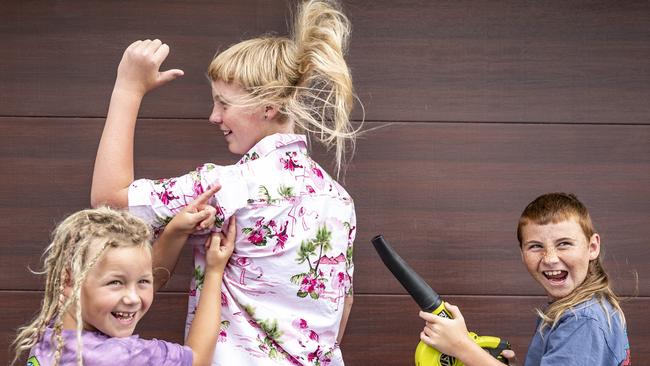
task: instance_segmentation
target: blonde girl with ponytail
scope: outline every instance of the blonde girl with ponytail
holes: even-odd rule
[[[136,41],[127,48],[120,63],[104,130],[97,155],[91,193],[92,205],[104,204],[126,208],[159,229],[208,186],[220,184],[222,189],[208,202],[216,208],[217,229],[234,216],[238,227],[235,251],[225,273],[222,299],[223,317],[217,354],[212,365],[344,365],[339,346],[352,304],[352,249],[356,231],[356,218],[352,199],[345,189],[310,156],[309,141],[316,141],[332,151],[336,178],[343,172],[352,152],[358,130],[351,125],[350,114],[355,97],[350,72],[345,59],[351,24],[336,1],[313,0],[299,3],[289,36],[262,36],[235,44],[215,56],[207,69],[214,103],[208,120],[215,128],[214,140],[224,140],[231,152],[240,158],[234,165],[222,166],[208,163],[182,176],[160,180],[135,179],[133,167],[133,137],[140,103],[147,92],[184,74],[180,69],[159,70],[170,48],[159,40]],[[204,252],[195,249],[195,264],[188,308],[188,324],[192,323],[204,270]],[[156,255],[174,262],[178,254],[161,252]]]
[[[78,211],[64,219],[53,232],[51,244],[45,249],[43,273],[46,279],[41,309],[32,321],[19,329],[13,344],[15,355],[12,364],[16,364],[28,352],[27,365],[49,366],[142,365],[148,364],[173,365],[209,365],[215,348],[220,312],[218,300],[224,267],[233,249],[234,231],[227,238],[219,233],[212,235],[206,245],[209,268],[203,285],[206,296],[202,309],[197,314],[203,321],[192,328],[185,346],[155,339],[147,340],[132,335],[135,328],[152,304],[154,291],[166,281],[171,268],[163,261],[154,270],[152,264],[151,228],[143,221],[127,212],[102,207]],[[214,220],[214,210],[202,206],[209,195],[215,193],[215,187],[173,219],[154,245],[179,250],[189,234],[195,231],[204,220]]]

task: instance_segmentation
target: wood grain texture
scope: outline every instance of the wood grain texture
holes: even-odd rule
[[[344,5],[354,27],[348,58],[358,92],[365,105],[368,119],[388,121],[474,121],[624,123],[648,123],[649,112],[650,72],[646,66],[650,55],[650,4],[646,1],[553,1],[537,2],[470,0],[449,2],[414,0],[346,0]],[[59,1],[7,0],[0,7],[0,40],[4,46],[0,63],[0,115],[61,116],[100,116],[105,114],[117,65],[124,48],[135,39],[159,38],[170,44],[173,51],[164,66],[183,68],[187,76],[153,93],[143,106],[143,115],[151,117],[180,118],[207,118],[210,101],[209,88],[204,76],[208,64],[215,52],[237,42],[267,32],[287,34],[288,5],[286,0],[245,0],[233,2],[147,0],[135,2],[91,0]],[[358,107],[354,117],[362,118]]]
[[[341,346],[346,364],[350,366],[360,366],[375,365],[396,366],[412,365],[414,351],[419,339],[419,333],[424,323],[417,316],[418,308],[408,296],[394,295],[356,295],[350,320]],[[535,327],[534,307],[543,305],[544,297],[533,297],[449,296],[446,300],[459,306],[470,329],[480,335],[494,335],[509,341],[522,363]],[[157,296],[149,313],[140,323],[136,332],[143,338],[157,338],[179,343],[183,341],[186,295],[177,293],[164,293]],[[17,327],[26,322],[36,311],[41,294],[37,292],[6,292],[0,292],[0,351],[0,360],[8,360],[7,347]],[[644,365],[650,362],[650,350],[645,346],[650,340],[650,320],[647,316],[647,309],[650,305],[650,298],[644,297],[626,301],[623,305],[628,323],[628,332],[634,364]]]
[[[448,294],[537,295],[542,294],[521,265],[514,232],[519,215],[527,203],[541,193],[552,191],[573,191],[586,203],[603,238],[605,262],[619,293],[629,295],[635,293],[634,275],[638,274],[639,295],[650,296],[650,273],[646,264],[650,261],[650,206],[650,126],[412,123],[396,123],[370,132],[360,141],[356,156],[345,177],[346,185],[355,199],[359,226],[355,250],[355,287],[358,293],[405,293],[377,258],[368,240],[382,232],[401,255],[440,292]],[[63,216],[88,205],[90,179],[95,150],[103,121],[94,119],[0,118],[0,150],[3,169],[0,175],[0,211],[6,219],[0,222],[0,230],[5,233],[0,246],[0,265],[9,268],[0,285],[3,289],[39,289],[41,283],[24,269],[28,264],[34,267],[53,227]],[[136,148],[137,176],[155,178],[174,176],[184,173],[208,159],[223,164],[233,163],[235,158],[227,153],[217,131],[206,123],[194,120],[141,120],[138,129]],[[185,291],[191,272],[187,250],[176,277],[167,290]],[[330,161],[319,148],[314,152],[319,161]]]
[[[602,0],[525,2],[505,1],[343,0],[343,5],[354,26],[348,58],[358,93],[366,109],[366,129],[343,183],[355,199],[358,223],[355,251],[355,303],[342,347],[347,365],[411,365],[421,325],[415,305],[378,259],[368,240],[381,232],[401,254],[445,299],[460,305],[472,331],[508,338],[522,361],[534,327],[533,308],[544,303],[541,291],[522,266],[514,233],[517,219],[527,202],[548,191],[572,191],[587,204],[603,240],[605,264],[618,294],[639,296],[625,302],[634,365],[650,364],[650,267],[650,102],[650,31],[650,2]],[[241,0],[215,3],[209,0],[80,1],[7,0],[0,3],[0,132],[0,295],[0,362],[7,360],[8,343],[18,325],[24,324],[39,306],[42,279],[26,269],[39,269],[41,253],[55,224],[65,216],[88,205],[92,167],[118,63],[125,47],[135,39],[160,38],[173,49],[163,67],[184,69],[186,76],[148,95],[143,104],[136,139],[136,176],[154,178],[180,175],[202,163],[232,164],[237,159],[228,153],[219,133],[206,122],[212,102],[204,71],[215,52],[241,40],[267,32],[286,35],[290,0]],[[182,342],[187,290],[192,267],[189,249],[184,251],[174,278],[159,296],[139,329],[141,335]],[[332,159],[316,146],[314,156],[326,165]],[[363,118],[358,105],[353,115],[357,122]]]

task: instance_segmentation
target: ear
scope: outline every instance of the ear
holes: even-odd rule
[[[598,258],[600,251],[600,239],[599,235],[596,233],[594,234],[593,234],[589,240],[588,246],[589,254],[589,260],[593,260]]]
[[[61,281],[63,285],[63,295],[67,298],[71,296],[73,288],[73,283],[71,275],[70,270],[71,269],[67,268],[63,271]]]
[[[266,105],[263,109],[263,119],[268,120],[274,120],[278,113],[278,109],[276,106],[270,105]]]

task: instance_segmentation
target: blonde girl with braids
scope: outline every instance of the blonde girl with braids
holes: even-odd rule
[[[215,207],[217,229],[234,216],[238,227],[235,250],[224,275],[222,306],[222,326],[213,365],[344,365],[339,346],[352,304],[352,247],[356,232],[355,210],[351,196],[309,155],[308,136],[332,149],[337,175],[345,169],[346,152],[353,150],[356,132],[349,119],[354,97],[350,72],[344,59],[351,26],[340,5],[333,1],[313,0],[299,2],[290,36],[263,36],[234,44],[214,58],[207,69],[214,103],[208,120],[215,128],[215,140],[224,140],[230,152],[240,157],[234,165],[222,166],[208,163],[180,177],[154,180],[144,179],[134,180],[133,139],[139,106],[147,92],[184,74],[178,69],[159,71],[170,47],[159,40],[136,41],[127,48],[120,63],[105,126],[97,153],[91,195],[92,205],[106,204],[126,208],[159,229],[207,187],[218,183],[223,188],[208,202]],[[192,323],[200,291],[205,259],[202,250],[195,250],[195,266],[188,307],[188,324]],[[158,257],[174,262],[178,254],[159,252]],[[201,240],[190,237],[190,246]]]
[[[530,274],[544,289],[551,301],[545,310],[536,309],[539,316],[537,329],[528,349],[524,365],[583,365],[588,366],[631,365],[629,344],[626,331],[624,314],[617,297],[613,291],[601,261],[601,239],[595,230],[587,208],[573,194],[559,193],[548,193],[537,198],[526,207],[519,220],[517,232],[523,262]],[[475,348],[459,336],[465,325],[458,308],[451,306],[455,319],[441,322],[421,313],[427,324],[421,336],[424,341],[444,352],[459,357],[467,366],[496,364],[487,357],[476,352]]]
[[[205,300],[196,316],[203,319],[191,329],[185,346],[155,339],[145,340],[133,335],[134,328],[148,310],[153,300],[154,291],[166,281],[169,268],[152,269],[151,229],[140,219],[126,212],[101,207],[76,212],[62,221],[54,231],[51,243],[44,252],[45,291],[41,310],[29,324],[20,328],[13,344],[15,352],[14,364],[29,350],[27,365],[35,366],[59,365],[64,366],[129,365],[209,365],[213,354],[219,323],[220,288],[224,268],[233,248],[234,227],[228,238],[219,233],[212,234],[206,245],[208,269],[203,284]],[[189,234],[194,232],[203,221],[214,217],[214,211],[203,207],[208,196],[217,188],[210,190],[172,220],[156,242],[154,246],[166,246],[175,250],[184,244]]]

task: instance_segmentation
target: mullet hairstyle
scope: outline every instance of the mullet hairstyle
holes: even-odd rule
[[[210,80],[239,84],[250,96],[241,104],[251,106],[274,106],[279,111],[279,123],[293,123],[297,132],[315,136],[329,150],[334,147],[337,177],[346,163],[346,150],[354,153],[356,137],[362,127],[353,128],[349,119],[354,100],[358,99],[354,93],[350,71],[345,60],[351,24],[335,0],[312,0],[299,3],[290,37],[267,35],[237,43],[215,56],[207,69]]]
[[[57,345],[54,354],[53,366],[59,366],[62,355],[64,343],[62,334],[64,314],[73,310],[77,327],[77,365],[82,366],[82,342],[81,335],[83,324],[80,299],[82,285],[87,275],[108,249],[122,247],[144,247],[151,250],[152,232],[146,223],[125,211],[114,210],[106,207],[87,209],[74,213],[61,222],[53,232],[51,242],[43,254],[44,262],[43,270],[35,274],[44,274],[46,278],[44,295],[40,311],[30,323],[18,329],[17,335],[12,344],[15,354],[12,365],[16,362],[23,353],[30,350],[40,340],[47,326],[51,324],[54,330],[52,336]],[[88,258],[90,246],[100,245],[101,248],[93,258]],[[72,293],[67,298],[63,292],[66,286],[72,287]]]
[[[595,259],[590,261],[587,274],[584,281],[574,289],[572,293],[565,297],[555,301],[544,311],[539,309],[535,310],[542,320],[539,329],[540,333],[545,327],[555,327],[563,314],[567,311],[593,298],[597,300],[607,316],[610,329],[611,325],[610,319],[612,315],[603,304],[603,301],[608,301],[618,314],[623,325],[625,325],[625,317],[618,298],[611,288],[608,276],[603,266],[600,255]],[[596,232],[587,208],[574,194],[560,193],[550,193],[539,196],[525,208],[520,217],[517,229],[517,238],[522,248],[522,230],[524,226],[530,224],[545,225],[551,223],[557,223],[575,218],[582,229],[583,233],[588,241]]]

